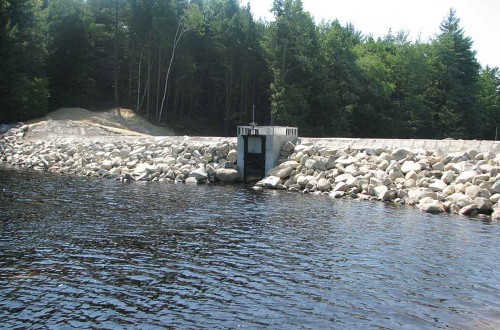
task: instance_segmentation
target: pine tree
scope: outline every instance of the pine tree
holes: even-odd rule
[[[48,98],[47,81],[45,77],[45,58],[44,19],[43,2],[39,0],[22,0],[10,1],[0,0],[0,57],[2,61],[0,68],[0,121],[13,121],[26,120],[46,113]]]
[[[489,140],[498,139],[500,132],[500,69],[497,67],[493,68],[487,67],[482,70],[478,84],[479,85],[478,96],[478,105],[481,113],[482,133],[481,138]]]
[[[321,56],[319,66],[319,79],[317,79],[315,89],[317,96],[317,107],[320,109],[321,119],[318,124],[324,127],[319,130],[325,135],[334,136],[350,136],[352,133],[353,113],[358,106],[361,92],[360,80],[362,75],[356,64],[356,55],[354,51],[355,47],[362,43],[362,35],[351,25],[343,26],[337,21],[326,23],[321,23],[320,28]]]
[[[473,42],[470,37],[466,36],[460,25],[460,20],[452,8],[440,26],[441,32],[434,43],[436,61],[435,65],[436,75],[437,98],[434,102],[436,106],[434,110],[435,128],[434,134],[438,137],[471,138],[477,138],[479,133],[479,118],[476,97],[480,66],[477,61],[476,54],[472,49]]]
[[[49,37],[48,50],[48,75],[50,84],[51,102],[52,107],[70,106],[83,107],[93,105],[96,91],[93,77],[95,68],[92,63],[92,28],[94,20],[86,2],[82,0],[51,0],[48,10],[48,33]]]
[[[275,0],[272,10],[275,16],[275,21],[271,23],[267,30],[262,43],[266,59],[273,76],[273,81],[271,85],[271,101],[272,123],[283,125],[300,125],[307,129],[317,127],[320,119],[313,106],[315,94],[311,87],[312,83],[316,78],[315,73],[319,51],[318,33],[312,18],[309,13],[304,11],[301,0]]]

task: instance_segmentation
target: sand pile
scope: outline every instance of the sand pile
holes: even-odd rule
[[[29,129],[26,138],[34,138],[38,139],[47,137],[58,136],[97,136],[120,135],[141,135],[170,136],[175,135],[173,131],[167,128],[157,126],[152,124],[129,109],[120,109],[121,116],[119,116],[116,109],[100,112],[95,112],[80,108],[61,108],[50,113],[45,117],[27,122]]]

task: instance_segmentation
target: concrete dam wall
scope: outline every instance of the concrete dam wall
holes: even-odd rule
[[[500,153],[500,141],[470,140],[451,140],[453,139],[439,140],[411,139],[372,139],[350,138],[300,138],[301,144],[312,144],[319,148],[340,149],[349,148],[353,149],[374,148],[381,148],[394,149],[403,148],[412,150],[416,149],[431,150],[441,150],[447,153],[466,151],[472,149],[481,152],[486,152],[491,151],[495,153]]]
[[[311,144],[318,148],[325,148],[334,150],[348,148],[353,149],[378,148],[395,149],[402,148],[411,150],[420,149],[431,151],[441,150],[446,153],[451,153],[472,150],[476,150],[478,153],[491,151],[500,155],[500,141],[480,140],[457,140],[449,139],[441,140],[419,139],[383,139],[361,138],[319,138],[299,137],[300,144]],[[238,138],[206,137],[186,137],[177,136],[175,137],[162,137],[163,140],[174,142],[190,141],[205,142],[215,142],[228,141],[236,143]]]

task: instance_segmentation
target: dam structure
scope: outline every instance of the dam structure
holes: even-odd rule
[[[270,126],[257,126],[252,123],[250,126],[239,126],[237,129],[237,140],[238,158],[237,162],[240,174],[244,181],[260,180],[268,175],[270,170],[276,166],[283,147],[288,142],[296,142],[298,138],[298,128],[294,127]]]

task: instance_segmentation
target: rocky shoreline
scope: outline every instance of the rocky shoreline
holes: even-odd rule
[[[32,139],[25,137],[30,127],[26,125],[18,125],[0,135],[0,161],[15,166],[37,170],[55,172],[75,175],[106,178],[127,181],[145,181],[172,182],[193,184],[217,181],[228,182],[238,181],[240,177],[236,166],[237,154],[235,142],[227,141],[198,141],[187,138],[121,136],[89,137],[52,137],[44,139]]]
[[[425,212],[434,213],[449,212],[473,217],[478,216],[485,219],[500,220],[500,156],[491,151],[482,153],[472,150],[447,154],[441,150],[434,151],[419,149],[414,150],[379,148],[341,149],[333,150],[326,147],[318,147],[313,144],[299,144],[287,143],[282,149],[280,165],[270,171],[270,176],[257,183],[255,189],[285,189],[307,193],[328,194],[335,198],[345,197],[413,205]]]
[[[316,146],[312,143],[295,145],[289,141],[283,146],[278,166],[271,170],[270,176],[258,182],[253,189],[278,189],[317,194],[327,194],[335,198],[346,197],[411,205],[415,205],[423,211],[434,213],[448,212],[500,221],[500,156],[492,152],[480,152],[473,150],[451,153],[440,150],[373,148],[352,148],[332,149],[327,146]],[[186,138],[116,136],[108,137],[59,137],[42,140],[26,138],[30,126],[16,125],[0,135],[0,162],[41,171],[47,171],[128,181],[150,181],[195,184],[219,181],[224,182],[239,182],[236,144],[234,139],[200,139]]]

